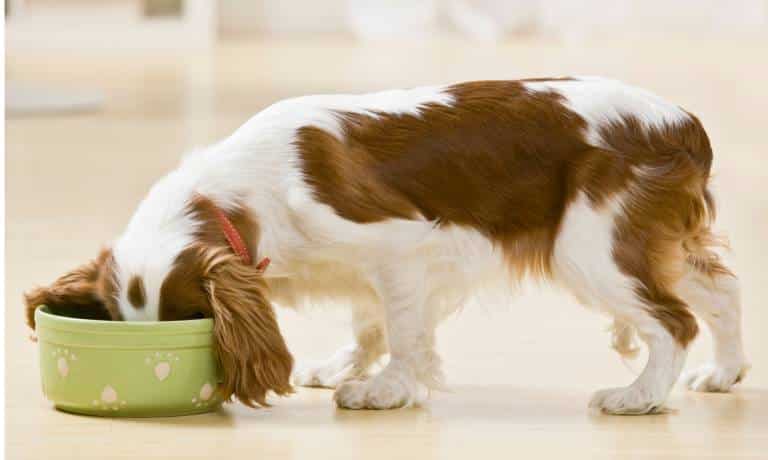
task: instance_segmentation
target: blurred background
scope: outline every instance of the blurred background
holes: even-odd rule
[[[615,424],[587,419],[585,407],[592,390],[629,383],[643,363],[641,359],[624,367],[610,348],[605,319],[587,312],[554,288],[529,286],[514,301],[469,308],[440,328],[438,344],[449,380],[457,393],[437,395],[427,411],[394,413],[388,434],[405,433],[395,445],[379,434],[382,426],[333,412],[328,392],[305,390],[273,409],[269,436],[261,426],[260,413],[233,407],[237,422],[214,418],[183,419],[175,426],[219,424],[225,431],[196,430],[191,455],[220,454],[221,440],[244,435],[229,431],[231,423],[250,431],[226,449],[251,444],[314,456],[313,447],[325,442],[357,459],[374,444],[382,457],[392,458],[388,448],[412,444],[434,452],[471,455],[507,441],[509,430],[520,429],[514,445],[575,458],[574,453],[637,448],[657,459],[648,446],[662,438],[701,457],[718,452],[727,459],[768,449],[768,355],[764,327],[768,322],[765,236],[768,232],[768,136],[768,0],[6,0],[7,344],[9,452],[25,458],[50,458],[51,446],[81,446],[80,432],[104,440],[104,447],[80,452],[82,458],[135,458],[135,437],[161,452],[168,439],[189,439],[188,433],[173,433],[173,424],[106,423],[54,413],[40,395],[34,349],[23,326],[20,293],[36,284],[46,283],[89,258],[121,232],[139,200],[157,178],[175,166],[184,151],[224,138],[257,111],[282,98],[315,93],[350,93],[469,80],[593,74],[619,79],[651,90],[700,116],[710,135],[715,153],[713,185],[719,202],[719,225],[730,237],[734,250],[732,263],[743,282],[747,350],[755,366],[739,394],[732,398],[676,392],[670,401],[682,418],[636,418]],[[281,327],[298,361],[324,359],[339,347],[348,331],[343,314],[279,312]],[[689,368],[709,360],[708,334],[704,330],[689,356]],[[725,414],[736,422],[725,429],[709,424]],[[625,435],[632,426],[653,434],[651,438]],[[551,443],[551,426],[559,431],[558,443]],[[429,438],[410,436],[414,425]],[[288,403],[302,410],[280,411]],[[47,449],[38,439],[54,439]],[[374,438],[357,437],[370,429]]]
[[[764,41],[768,28],[768,0],[496,0],[6,0],[6,44],[8,56],[8,114],[93,110],[144,109],[167,112],[179,110],[189,117],[203,116],[235,99],[246,112],[264,104],[256,95],[266,89],[275,96],[324,91],[359,91],[371,88],[446,82],[472,78],[507,78],[526,75],[598,72],[620,77],[633,74],[642,61],[636,54],[658,54],[658,61],[644,71],[657,75],[686,73],[685,59],[707,54],[713,60],[732,51],[748,55],[756,41]],[[111,89],[127,90],[135,71],[141,74],[143,90],[125,100]],[[175,81],[173,96],[164,89],[164,101],[146,99],[159,88],[154,78]],[[196,125],[188,134],[190,142],[207,140],[208,131],[199,132]],[[30,71],[29,64],[44,54],[46,65]],[[271,84],[272,88],[254,87],[255,81]],[[725,42],[739,43],[729,49]],[[109,73],[119,67],[118,76]]]

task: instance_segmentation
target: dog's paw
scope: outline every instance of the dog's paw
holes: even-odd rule
[[[594,394],[589,404],[589,408],[598,409],[605,413],[619,415],[638,415],[664,412],[663,404],[664,400],[637,386],[631,386],[627,387],[606,389],[598,391]]]
[[[334,399],[338,407],[349,409],[391,409],[409,406],[423,402],[427,394],[427,388],[405,373],[395,371],[388,367],[376,376],[367,380],[353,380],[342,383],[335,391]]]
[[[325,363],[318,365],[313,365],[299,366],[292,376],[293,383],[298,386],[321,388],[336,388],[343,382],[349,379],[363,377],[358,373],[353,372],[353,365],[342,367],[332,364]]]
[[[359,354],[356,346],[352,345],[340,349],[329,359],[325,362],[308,365],[299,365],[292,375],[293,383],[298,386],[328,388],[335,388],[344,381],[355,378],[361,378],[365,377],[365,371],[358,362]]]
[[[733,385],[743,380],[750,366],[745,364],[730,366],[725,366],[713,364],[707,364],[685,373],[682,380],[689,389],[700,392],[728,392]]]

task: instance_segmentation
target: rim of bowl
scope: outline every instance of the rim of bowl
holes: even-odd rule
[[[213,331],[213,319],[209,318],[173,321],[108,321],[68,317],[54,314],[44,304],[35,310],[35,320],[38,327],[70,331],[101,334],[110,333],[135,333],[145,335],[167,335],[207,333]]]

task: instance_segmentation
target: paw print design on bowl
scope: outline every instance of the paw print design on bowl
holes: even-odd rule
[[[69,375],[71,367],[70,363],[77,360],[76,355],[65,348],[57,348],[51,352],[51,353],[55,360],[56,364],[56,369],[59,375],[63,378],[65,378]]]
[[[99,399],[95,399],[91,402],[93,406],[106,411],[116,411],[120,408],[126,406],[127,402],[124,400],[120,400],[118,393],[111,385],[106,385],[102,390]]]
[[[145,358],[145,364],[151,367],[155,376],[158,381],[163,381],[168,378],[172,370],[173,363],[177,362],[181,359],[173,353],[168,352],[164,353],[156,352]]]
[[[206,382],[199,391],[197,396],[193,397],[191,401],[194,406],[199,408],[202,407],[207,407],[211,404],[214,404],[216,401],[215,391],[215,387],[208,382]]]

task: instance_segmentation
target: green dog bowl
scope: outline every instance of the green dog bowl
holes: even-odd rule
[[[81,319],[55,315],[46,306],[36,309],[35,317],[38,339],[43,392],[59,410],[81,414],[114,417],[146,417],[188,415],[212,411],[220,406],[221,400],[216,390],[219,379],[218,365],[213,346],[213,323],[211,319],[165,322],[116,322]]]

